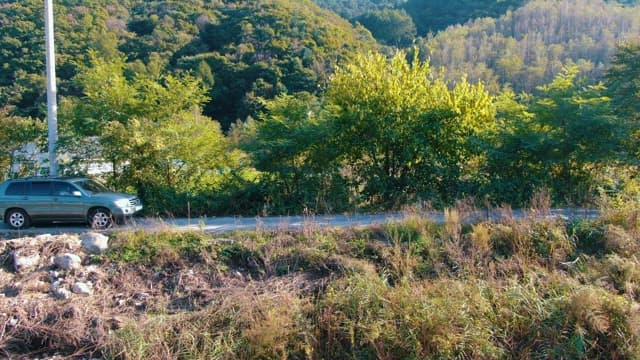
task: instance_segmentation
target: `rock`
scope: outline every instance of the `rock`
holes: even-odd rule
[[[93,291],[92,287],[90,284],[82,282],[77,282],[72,285],[72,292],[78,294],[87,296],[92,295]]]
[[[91,254],[100,254],[104,252],[108,249],[108,237],[99,233],[89,232],[81,235],[81,244],[85,251]]]
[[[80,268],[81,264],[81,258],[77,255],[69,253],[66,253],[60,256],[56,256],[54,259],[54,264],[64,270],[76,269]]]
[[[54,282],[58,280],[60,277],[60,272],[53,270],[49,272],[49,278],[50,282]]]
[[[66,299],[70,297],[70,291],[65,288],[64,287],[61,282],[57,281],[51,285],[51,291],[54,296],[55,297],[61,299]]]
[[[16,272],[21,273],[27,272],[34,269],[38,266],[40,260],[40,256],[38,253],[32,254],[22,254],[17,250],[13,252],[13,259],[14,265]]]

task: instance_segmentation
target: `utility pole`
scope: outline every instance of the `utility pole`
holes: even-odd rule
[[[52,0],[45,0],[45,33],[46,55],[47,94],[47,110],[48,132],[48,148],[49,170],[49,176],[58,176],[58,168],[56,152],[58,136],[57,123],[57,96],[56,81],[55,64],[54,33],[53,8]]]

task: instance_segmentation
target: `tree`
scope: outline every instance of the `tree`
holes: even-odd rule
[[[409,15],[404,10],[384,9],[382,10],[370,11],[355,19],[371,32],[374,37],[383,44],[401,47],[407,46],[411,44],[417,33],[415,24]]]
[[[413,18],[417,26],[420,35],[425,35],[430,32],[435,32],[445,29],[447,26],[466,23],[468,20],[483,17],[498,17],[509,9],[518,7],[523,4],[526,0],[454,0],[444,1],[422,0],[408,0],[403,6]]]
[[[629,43],[618,48],[618,52],[614,55],[611,64],[606,74],[606,84],[612,99],[613,106],[617,114],[622,117],[632,120],[640,120],[640,43]]]
[[[45,127],[42,121],[34,119],[9,115],[9,108],[0,108],[0,179],[6,179],[11,173],[13,165],[20,163],[22,171],[30,172],[37,169],[28,167],[34,159],[27,158],[23,158],[19,152],[23,148],[30,144],[38,146],[38,140],[44,135]],[[20,176],[26,174],[19,171]]]
[[[126,78],[124,59],[105,61],[94,55],[90,64],[76,78],[78,85],[83,89],[85,96],[67,107],[64,116],[74,130],[74,134],[66,134],[66,145],[87,144],[86,138],[95,142],[92,146],[100,157],[113,165],[112,183],[120,188],[135,190],[144,201],[149,211],[164,211],[176,214],[186,214],[189,203],[200,199],[201,211],[206,211],[205,198],[216,189],[233,170],[237,152],[232,151],[217,122],[201,115],[199,106],[206,100],[206,89],[201,86],[199,80],[187,75],[180,77],[169,75],[154,76],[142,73],[130,78]],[[70,148],[72,154],[85,153],[86,149]]]
[[[258,121],[250,123],[252,135],[244,138],[243,148],[251,154],[255,168],[262,172],[262,182],[267,194],[270,210],[281,213],[311,211],[315,213],[324,212],[333,212],[341,210],[348,204],[347,192],[336,164],[332,162],[334,155],[331,147],[326,146],[326,141],[329,135],[326,122],[321,115],[321,104],[316,97],[308,93],[298,93],[294,95],[282,95],[266,103],[265,110]]]
[[[579,70],[574,66],[565,68],[550,84],[539,87],[539,96],[520,96],[521,106],[514,102],[512,96],[503,102],[498,140],[490,154],[489,161],[493,187],[498,200],[511,200],[521,204],[536,186],[550,189],[556,201],[567,203],[582,203],[593,194],[595,172],[598,166],[620,159],[630,128],[612,113],[610,99],[604,95],[606,89],[602,84],[585,86],[577,77]]]
[[[344,171],[351,174],[351,181],[355,188],[360,189],[366,203],[383,208],[395,207],[414,199],[418,196],[436,201],[450,201],[461,194],[462,189],[461,178],[472,173],[471,165],[478,153],[473,140],[486,129],[491,128],[494,114],[492,98],[484,89],[482,84],[472,85],[462,79],[450,88],[448,83],[437,77],[431,70],[428,64],[419,62],[417,52],[410,64],[407,60],[405,53],[400,51],[389,61],[380,53],[361,55],[345,66],[337,69],[329,84],[327,99],[333,143],[343,161]]]

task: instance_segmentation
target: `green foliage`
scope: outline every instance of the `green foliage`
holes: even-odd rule
[[[0,107],[11,105],[16,107],[12,111],[18,115],[37,117],[44,117],[46,108],[45,61],[43,3],[39,1],[12,1],[5,1],[0,9],[0,23],[2,23],[3,35],[0,39]],[[80,4],[70,1],[55,2],[54,11],[56,59],[59,93],[64,94],[72,94],[75,90],[69,80],[74,76],[77,70],[77,65],[84,62],[89,49],[98,50],[103,58],[111,58],[117,55],[117,37],[122,34],[121,29],[107,24],[108,19],[112,21],[112,25],[116,24],[118,14],[109,14],[106,4],[111,2],[100,0],[93,0]]]
[[[206,234],[193,232],[175,232],[161,231],[150,233],[142,231],[124,232],[117,233],[112,237],[109,251],[106,256],[112,261],[149,266],[162,266],[166,264],[186,262],[200,262],[217,257],[217,253],[212,246],[212,241]]]
[[[578,67],[569,67],[549,84],[539,88],[541,95],[532,97],[522,97],[524,107],[507,96],[499,103],[501,107],[500,132],[489,150],[488,173],[494,177],[488,185],[493,188],[490,192],[499,196],[497,201],[521,205],[524,199],[517,194],[529,194],[535,188],[549,188],[556,201],[571,203],[584,203],[594,192],[593,170],[600,164],[605,164],[619,157],[629,130],[626,124],[611,114],[610,99],[603,94],[603,85],[583,86],[577,77]]]
[[[246,134],[242,147],[251,154],[255,168],[263,173],[261,180],[267,192],[267,212],[272,213],[300,213],[304,211],[319,213],[340,211],[348,205],[347,191],[339,172],[339,168],[332,161],[335,156],[333,149],[327,145],[326,140],[329,136],[326,120],[322,119],[319,101],[313,95],[306,93],[299,93],[294,96],[286,95],[280,96],[273,100],[266,102],[265,111],[258,122],[249,122],[245,130]]]
[[[640,116],[640,43],[629,43],[620,46],[612,58],[611,65],[607,70],[606,77],[606,84],[612,99],[613,105],[618,115],[624,118],[632,120],[638,120]]]
[[[420,34],[425,35],[430,32],[435,32],[442,30],[451,25],[463,24],[472,19],[484,17],[498,17],[510,9],[515,9],[527,1],[525,0],[464,0],[442,1],[420,0],[408,0],[404,7],[412,16]]]
[[[28,153],[21,151],[30,143],[36,145],[40,142],[45,131],[45,126],[41,121],[30,118],[26,118],[10,115],[7,108],[0,108],[0,179],[5,179],[13,175],[34,175],[38,169],[32,168],[36,159],[31,158]],[[17,174],[12,174],[12,166],[20,164],[20,169]]]
[[[410,64],[406,59],[404,53],[400,52],[389,61],[381,54],[371,53],[359,56],[352,62],[338,69],[331,80],[327,94],[330,124],[332,131],[331,141],[338,151],[352,183],[361,195],[364,202],[377,207],[389,208],[396,207],[419,196],[439,201],[449,201],[461,193],[460,179],[474,170],[469,168],[470,163],[478,153],[473,145],[474,139],[491,126],[494,113],[491,96],[484,90],[482,84],[472,85],[463,80],[449,89],[448,84],[434,75],[428,64],[419,62],[416,56]]]
[[[12,1],[0,7],[0,23],[2,23],[3,34],[0,38],[0,109],[9,106],[17,106],[13,109],[17,115],[27,115],[36,116],[41,114],[39,109],[35,108],[34,103],[43,101],[43,96],[46,92],[44,77],[44,23],[40,11],[42,4],[38,1]]]
[[[263,108],[261,99],[271,99],[280,94],[302,92],[316,93],[320,84],[326,81],[334,65],[343,60],[351,57],[353,52],[363,48],[371,48],[375,46],[373,38],[361,28],[354,28],[345,20],[328,11],[321,9],[310,1],[269,0],[265,1],[237,1],[218,6],[219,15],[215,21],[211,20],[202,25],[197,41],[199,45],[183,51],[176,56],[178,69],[195,69],[203,60],[209,66],[216,81],[210,92],[211,99],[204,111],[219,120],[225,130],[238,119],[244,120],[249,116],[256,118]]]
[[[260,109],[258,97],[270,98],[287,91],[317,91],[319,82],[325,81],[334,64],[358,48],[375,46],[374,40],[363,28],[356,28],[331,12],[320,9],[310,1],[272,0],[223,2],[185,1],[124,1],[92,0],[82,2],[63,0],[55,4],[56,56],[59,94],[63,97],[76,97],[82,93],[71,80],[92,60],[89,54],[94,52],[107,61],[126,57],[129,73],[174,74],[190,71],[212,89],[203,110],[206,115],[220,120],[226,130],[236,120],[256,115]],[[43,117],[45,108],[44,28],[41,1],[11,1],[0,7],[3,35],[0,39],[0,107],[14,106],[13,113],[22,116]],[[223,60],[222,67],[214,59]]]
[[[596,81],[604,75],[611,58],[616,52],[619,43],[631,39],[640,32],[639,7],[622,7],[614,2],[608,3],[601,0],[560,1],[532,0],[525,5],[496,18],[481,18],[462,25],[452,26],[432,36],[417,39],[416,43],[425,57],[429,59],[434,67],[446,67],[446,79],[456,79],[465,73],[471,81],[482,80],[494,93],[507,84],[517,92],[534,92],[537,86],[550,82],[566,66],[577,65],[583,75]],[[466,16],[475,6],[482,11],[492,8],[487,3],[506,8],[511,1],[430,1],[430,6],[455,7]],[[422,22],[414,18],[420,34]],[[427,11],[425,15],[432,19],[440,19]],[[408,9],[409,14],[416,16],[412,10]],[[467,6],[459,6],[463,2]]]
[[[77,137],[97,137],[100,147],[94,159],[103,159],[114,166],[110,181],[119,189],[134,189],[142,199],[148,211],[169,213],[174,215],[203,214],[210,210],[212,198],[210,193],[221,187],[224,179],[229,177],[241,155],[238,151],[231,149],[218,124],[200,114],[199,105],[206,100],[205,91],[198,80],[190,76],[175,77],[170,75],[154,77],[144,74],[138,74],[132,79],[125,77],[125,65],[122,60],[104,61],[93,55],[91,64],[78,75],[77,81],[86,96],[71,106],[67,118],[75,133],[71,133],[66,141],[73,153],[82,155],[82,151],[75,151],[74,146],[78,144]]]
[[[384,44],[400,47],[411,45],[416,35],[416,28],[411,18],[405,11],[388,9],[374,11],[368,12],[356,18],[356,20],[369,30],[378,41]]]
[[[314,2],[320,6],[331,10],[345,18],[349,19],[353,19],[366,13],[372,11],[381,10],[387,8],[391,8],[399,6],[405,2],[405,0],[314,0]]]

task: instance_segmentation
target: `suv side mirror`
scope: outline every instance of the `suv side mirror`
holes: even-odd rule
[[[79,191],[76,190],[72,192],[72,195],[75,197],[81,197],[82,195],[83,194]]]

